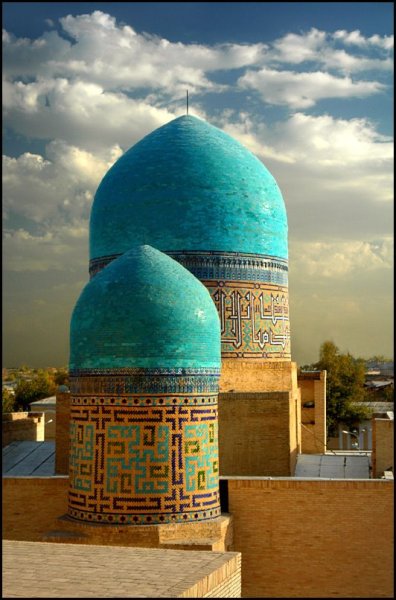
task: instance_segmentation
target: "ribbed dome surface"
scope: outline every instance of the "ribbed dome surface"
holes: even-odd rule
[[[130,149],[115,163],[102,180],[96,193],[91,213],[90,230],[90,259],[124,253],[134,244],[152,244],[161,251],[196,250],[253,253],[287,258],[287,219],[283,199],[275,180],[259,159],[235,140],[217,128],[195,117],[182,116],[155,130]]]
[[[206,288],[180,264],[154,248],[146,245],[134,247],[112,262],[92,279],[84,288],[73,311],[70,334],[70,370],[81,369],[101,369],[135,367],[154,368],[164,368],[183,367],[187,368],[220,367],[220,325],[216,308]]]

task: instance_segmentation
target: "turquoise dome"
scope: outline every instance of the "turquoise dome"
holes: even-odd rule
[[[112,262],[92,279],[84,288],[73,311],[70,330],[70,371],[85,369],[112,369],[132,367],[153,368],[187,368],[220,367],[220,325],[217,311],[208,291],[193,275],[177,262],[156,249],[146,245],[133,248]]]
[[[109,170],[98,187],[91,212],[90,227],[90,260],[124,253],[134,244],[152,244],[161,251],[221,251],[259,254],[287,258],[287,218],[283,198],[275,180],[260,160],[237,141],[219,129],[195,117],[182,116],[157,129],[128,150]]]

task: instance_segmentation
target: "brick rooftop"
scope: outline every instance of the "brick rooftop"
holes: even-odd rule
[[[189,551],[177,550],[81,545],[3,540],[3,577],[2,594],[4,598],[18,597],[75,598],[160,597],[167,598],[212,596],[212,592],[224,582],[227,577],[239,571],[239,577],[233,578],[235,587],[240,589],[240,554],[236,552]]]

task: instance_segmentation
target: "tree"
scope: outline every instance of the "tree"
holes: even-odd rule
[[[383,398],[385,402],[393,402],[394,400],[394,386],[392,385],[388,385],[383,391]]]
[[[364,387],[366,364],[366,360],[359,358],[354,358],[350,353],[342,354],[332,341],[325,341],[320,348],[319,361],[312,366],[317,370],[327,370],[327,387],[326,391],[327,417],[327,427],[329,435],[335,435],[338,423],[342,422],[351,427],[360,421],[371,417],[371,411],[364,406],[354,404],[366,400],[366,391]]]
[[[364,361],[367,363],[382,363],[393,362],[393,359],[386,357],[383,355],[375,355]]]
[[[24,380],[20,381],[15,391],[15,398],[16,406],[21,410],[29,410],[29,404],[34,401],[39,400],[54,395],[56,390],[56,386],[48,373],[43,372],[28,381]]]
[[[69,377],[68,370],[65,368],[58,368],[54,376],[54,381],[56,385],[69,385]]]
[[[2,413],[6,413],[13,412],[15,409],[15,399],[14,394],[11,393],[7,388],[3,388],[2,391]]]

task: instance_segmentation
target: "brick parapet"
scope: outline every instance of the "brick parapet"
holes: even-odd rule
[[[219,394],[219,453],[220,475],[263,475],[284,476],[291,475],[297,447],[295,420],[296,400],[292,393],[287,391],[279,392],[249,392],[227,393]]]
[[[16,412],[14,413],[4,413],[2,419],[2,447],[4,447],[15,441],[44,441],[45,435],[45,429],[44,414],[40,412]]]
[[[393,470],[394,466],[394,419],[373,418],[372,421],[373,446],[372,455],[372,463],[373,477],[378,478],[383,476],[385,470]]]
[[[284,391],[290,391],[297,388],[297,367],[296,363],[288,361],[276,360],[268,361],[256,359],[245,360],[243,359],[231,359],[223,358],[222,363],[220,381],[220,393],[233,392],[256,392],[265,391],[269,392]]]
[[[270,598],[287,597],[325,598],[348,597],[393,597],[393,481],[381,480],[294,480],[290,478],[228,478],[229,511],[234,516],[234,542],[231,549],[243,553],[243,576],[242,597]]]

